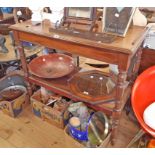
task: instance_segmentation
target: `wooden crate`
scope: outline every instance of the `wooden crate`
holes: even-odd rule
[[[66,106],[62,112],[56,110],[51,107],[46,105],[41,102],[41,93],[39,89],[38,91],[34,93],[31,97],[31,102],[32,108],[34,115],[38,116],[39,117],[43,120],[48,122],[60,128],[64,129],[65,124],[64,117],[64,113],[68,106],[68,104],[66,104]]]
[[[69,135],[67,125],[64,130],[65,136],[65,143],[67,148],[81,148],[88,147],[86,146],[75,139]],[[109,145],[111,134],[111,132],[110,132],[103,142],[102,141],[102,145],[101,143],[99,147],[98,145],[98,148],[103,148],[107,147],[108,143]]]

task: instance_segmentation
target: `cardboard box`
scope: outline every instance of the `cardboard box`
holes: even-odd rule
[[[0,108],[4,114],[6,114],[12,117],[16,117],[22,112],[23,108],[23,106],[25,103],[26,92],[24,93],[20,96],[14,100],[12,101],[3,101],[5,100],[0,101]]]
[[[0,97],[0,110],[2,110],[2,112],[12,117],[17,117],[22,111],[24,107],[25,105],[26,107],[26,97],[27,93],[26,88],[26,84],[24,78],[22,76],[18,75],[12,73],[12,75],[9,75],[4,77],[0,79],[0,92],[9,87],[14,86],[20,87],[25,90],[24,91],[23,94],[16,98],[16,99],[9,101],[3,98],[5,97],[1,96]]]
[[[34,93],[31,97],[31,102],[32,108],[34,115],[35,115],[40,118],[58,127],[63,129],[65,125],[64,114],[64,113],[67,108],[69,104],[66,104],[66,105],[63,111],[59,111],[53,108],[42,103],[41,98],[41,93],[39,89],[38,91]]]

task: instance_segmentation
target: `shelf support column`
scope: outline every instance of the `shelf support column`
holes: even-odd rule
[[[26,101],[29,105],[30,103],[30,97],[32,94],[32,88],[29,82],[28,81],[29,74],[27,65],[26,58],[23,46],[22,47],[22,42],[20,42],[17,47],[17,52],[19,52],[21,62],[23,71],[24,71],[24,77],[27,81],[27,90],[28,92],[26,97]]]
[[[126,104],[124,103],[123,102],[123,98],[124,92],[128,85],[128,82],[126,80],[127,76],[127,72],[120,69],[119,70],[118,79],[116,87],[116,103],[112,113],[112,129],[111,140],[112,144],[114,144],[116,140],[116,135],[117,137],[119,123],[123,107],[125,106],[122,106]]]

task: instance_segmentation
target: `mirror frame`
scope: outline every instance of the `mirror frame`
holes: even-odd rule
[[[66,19],[75,19],[75,20],[88,20],[88,21],[91,21],[94,20],[95,17],[97,16],[95,15],[96,14],[96,11],[97,9],[95,7],[89,7],[91,10],[90,10],[90,18],[87,18],[87,17],[80,17],[80,16],[79,17],[76,17],[76,16],[69,16],[69,10],[71,7],[67,7],[64,9],[64,16]],[[83,7],[79,7],[79,9]],[[75,7],[73,7],[74,9]],[[85,8],[86,8],[86,7]],[[87,8],[88,8],[88,7]]]
[[[106,23],[106,18],[108,18],[107,12],[107,8],[106,6],[103,11],[103,18],[102,25],[103,23],[102,28],[103,32],[106,33],[118,36],[126,37],[125,36],[130,25],[132,21],[134,13],[135,13],[136,8],[132,7],[131,8],[131,13],[129,17],[129,20],[127,20],[126,26],[123,33],[115,32],[107,31],[105,25],[106,25],[105,21]],[[117,8],[115,7],[107,7],[109,8]]]

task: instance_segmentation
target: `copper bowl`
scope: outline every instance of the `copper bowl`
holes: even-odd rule
[[[24,86],[20,85],[13,85],[15,86],[10,86],[6,88],[1,91],[0,90],[0,95],[5,99],[9,101],[12,100],[16,99],[17,98],[22,95],[22,94],[26,92],[26,88]]]
[[[29,69],[30,73],[36,76],[43,78],[59,78],[64,76],[67,75],[73,71],[75,67],[74,63],[73,58],[67,55],[61,54],[47,54],[49,55],[44,55],[36,58],[31,61],[29,65]]]

